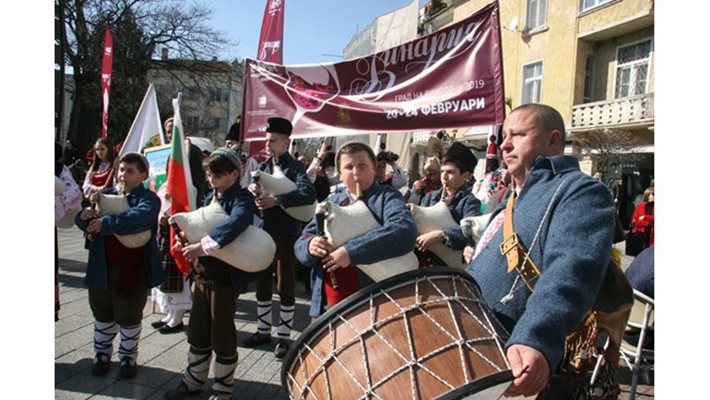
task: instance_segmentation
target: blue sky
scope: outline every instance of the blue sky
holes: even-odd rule
[[[341,59],[327,55],[342,55],[342,51],[358,29],[362,29],[378,16],[408,4],[412,0],[285,0],[284,48],[284,64],[302,64],[339,61]],[[229,40],[239,42],[238,47],[229,49],[218,55],[219,59],[230,61],[235,58],[255,58],[266,0],[215,0],[205,3],[215,11],[209,24],[224,33]],[[419,0],[421,6],[427,0]]]

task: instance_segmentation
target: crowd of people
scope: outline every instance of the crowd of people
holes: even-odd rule
[[[295,158],[288,151],[294,126],[285,118],[270,118],[265,129],[269,158],[258,164],[242,147],[238,137],[239,121],[229,129],[224,145],[207,156],[190,155],[192,179],[200,206],[217,202],[228,217],[198,242],[170,244],[168,196],[156,194],[143,186],[150,167],[144,155],[129,152],[116,161],[112,143],[105,138],[96,142],[92,161],[82,185],[85,199],[95,193],[124,194],[130,207],[124,214],[101,216],[87,204],[75,215],[75,224],[86,233],[89,252],[86,279],[94,321],[94,376],[105,375],[109,370],[115,336],[120,335],[120,377],[129,379],[136,375],[142,313],[150,288],[165,317],[151,324],[164,335],[184,331],[183,313],[190,309],[187,336],[189,344],[185,373],[178,386],[164,394],[166,399],[183,399],[200,393],[213,366],[212,399],[230,399],[237,362],[237,335],[234,320],[238,297],[250,282],[256,282],[257,331],[239,345],[246,347],[263,346],[275,340],[274,357],[283,359],[292,343],[297,269],[306,270],[310,304],[309,316],[314,319],[355,292],[375,282],[357,267],[415,251],[420,268],[447,265],[429,250],[440,242],[452,251],[464,251],[459,267],[473,277],[480,287],[482,300],[504,329],[503,344],[514,378],[505,394],[567,399],[572,384],[562,376],[565,340],[594,302],[610,258],[617,213],[611,191],[598,181],[580,171],[577,159],[563,155],[566,137],[563,119],[553,107],[530,103],[512,110],[499,133],[489,138],[483,179],[477,182],[472,175],[479,161],[467,146],[456,142],[425,159],[422,178],[410,183],[407,172],[398,164],[398,155],[383,149],[376,154],[367,144],[351,140],[334,151],[325,141],[311,159],[305,155]],[[290,208],[327,200],[342,207],[363,201],[380,226],[335,247],[319,230],[315,217],[305,224],[286,212]],[[277,246],[272,266],[258,273],[244,272],[211,255],[233,241],[252,223],[268,233]],[[457,224],[419,234],[407,202],[428,208],[443,201],[455,222],[484,214],[491,216],[480,238],[468,238]],[[509,238],[503,226],[512,223],[515,234],[538,271],[533,284],[528,276],[511,267],[500,245]],[[57,221],[82,199],[78,187],[71,188],[70,174],[58,155],[55,175],[68,186],[57,198]],[[653,248],[653,188],[634,212],[632,230],[649,234],[648,247]],[[273,174],[278,168],[297,188],[280,196],[265,190],[252,171]],[[151,238],[143,247],[127,248],[116,236],[150,230]],[[193,267],[183,272],[176,264],[171,251],[180,253]],[[277,321],[271,321],[275,290],[278,298]],[[632,271],[629,280],[649,273]],[[73,155],[62,160],[77,163]],[[165,132],[172,131],[170,119]]]

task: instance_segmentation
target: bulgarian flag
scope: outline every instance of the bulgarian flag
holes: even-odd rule
[[[174,117],[171,147],[171,152],[168,165],[166,191],[171,200],[170,212],[171,216],[181,212],[186,212],[195,209],[195,201],[194,191],[188,157],[189,145],[185,143],[182,124],[180,114],[180,106],[181,94],[179,93],[177,98],[172,100],[174,111]],[[171,226],[170,231],[170,253],[183,275],[187,276],[190,272],[191,265],[183,256],[181,252],[173,250],[175,243],[175,233]]]

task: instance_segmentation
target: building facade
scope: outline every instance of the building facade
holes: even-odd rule
[[[599,173],[608,180],[627,176],[636,191],[642,190],[653,181],[654,93],[654,0],[508,0],[500,2],[500,15],[506,103],[512,108],[531,102],[549,104],[561,112],[568,132],[566,153],[575,155],[581,160],[583,170],[590,174]],[[490,0],[450,1],[430,1],[431,14],[420,17],[419,32],[425,34],[461,20],[488,4]],[[590,136],[605,136],[610,143],[616,154],[605,155],[604,150],[590,148],[585,139]],[[467,136],[475,143],[486,137],[486,131]],[[614,162],[601,169],[602,159],[614,156]]]
[[[152,60],[147,79],[155,85],[160,113],[163,121],[173,115],[172,100],[178,92],[182,92],[181,115],[183,124],[187,136],[207,137],[216,145],[222,145],[229,126],[235,122],[237,115],[241,114],[243,90],[242,85],[243,64],[237,61],[230,63],[215,60],[210,61],[192,60],[170,60],[164,50],[161,60]]]

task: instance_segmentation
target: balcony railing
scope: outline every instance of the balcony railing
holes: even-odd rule
[[[581,104],[573,107],[572,116],[572,130],[583,130],[600,128],[623,127],[629,127],[647,124],[653,124],[654,116],[654,93],[649,93],[628,97],[597,102]]]

